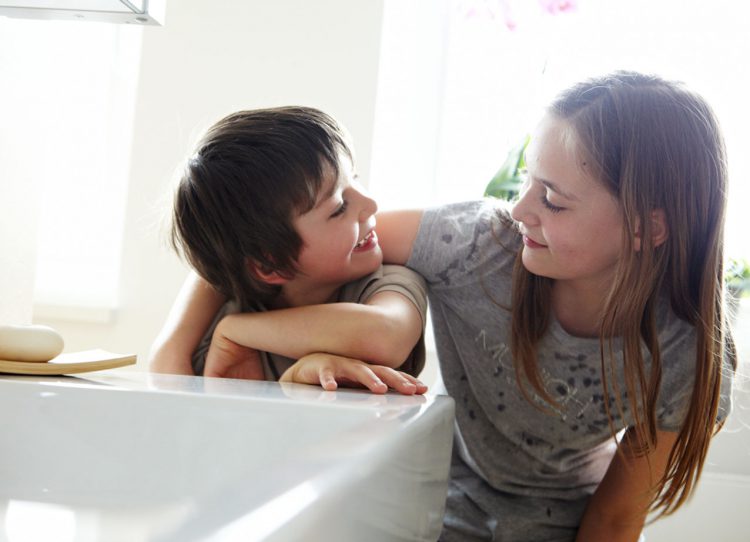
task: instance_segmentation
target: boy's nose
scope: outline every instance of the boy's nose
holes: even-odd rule
[[[374,199],[373,199],[362,192],[358,191],[361,200],[360,205],[360,221],[363,222],[367,220],[377,212],[378,208],[377,204]]]

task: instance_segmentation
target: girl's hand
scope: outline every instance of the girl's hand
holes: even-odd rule
[[[384,394],[391,388],[405,395],[424,394],[427,390],[427,386],[414,377],[400,371],[384,366],[368,364],[359,360],[323,353],[313,353],[301,358],[281,375],[280,382],[294,382],[321,386],[328,391],[335,391],[339,384],[354,387],[364,387],[377,394]]]
[[[228,339],[221,334],[217,325],[217,330],[214,332],[205,363],[204,376],[256,380],[265,380],[260,354],[257,350],[240,345]]]

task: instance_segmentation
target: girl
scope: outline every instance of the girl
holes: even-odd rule
[[[701,98],[678,84],[636,73],[620,72],[573,86],[554,101],[533,135],[527,154],[528,179],[521,197],[511,211],[490,202],[461,203],[430,210],[380,214],[378,228],[386,262],[405,263],[426,277],[444,386],[456,401],[456,437],[442,541],[502,540],[535,541],[636,541],[649,510],[671,514],[686,500],[698,480],[711,438],[728,414],[734,353],[725,323],[722,300],[722,248],[727,176],[723,143],[714,114]],[[179,355],[180,332],[175,332],[161,355]],[[203,325],[198,308],[181,314],[182,323]],[[315,382],[302,360],[294,379]],[[219,301],[203,294],[192,306],[216,307]]]

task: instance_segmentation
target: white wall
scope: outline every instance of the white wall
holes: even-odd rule
[[[184,157],[201,131],[222,115],[238,109],[287,104],[304,104],[320,107],[334,115],[350,129],[357,147],[360,173],[366,179],[370,170],[383,0],[212,0],[169,0],[166,27],[144,29],[143,60],[139,80],[120,289],[120,305],[111,324],[87,324],[53,320],[43,321],[62,331],[68,352],[96,347],[137,354],[144,369],[149,345],[157,332],[188,270],[169,250],[159,236],[160,215],[168,199],[172,172]],[[728,515],[735,492],[741,507],[746,502],[749,479],[747,429],[737,416],[749,405],[739,403],[728,429],[718,437],[696,502],[669,521],[657,523],[649,532],[649,541],[698,540],[709,538],[698,526],[708,529],[721,525],[727,532],[713,533],[716,540],[741,540],[747,535],[747,515]],[[747,325],[739,334],[750,337]],[[750,310],[742,319],[750,324]]]
[[[241,109],[293,104],[316,106],[332,114],[350,130],[356,146],[359,172],[366,179],[369,172],[383,1],[310,0],[211,0],[172,0],[168,2],[166,26],[144,29],[141,70],[139,75],[119,298],[120,303],[112,322],[103,324],[81,323],[59,320],[35,320],[56,327],[66,339],[66,351],[100,348],[139,355],[139,368],[144,368],[149,346],[159,329],[188,270],[171,252],[164,241],[162,220],[169,200],[173,172],[205,128],[226,114]]]

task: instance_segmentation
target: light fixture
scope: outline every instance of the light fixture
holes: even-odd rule
[[[16,18],[63,20],[78,21],[92,21],[122,24],[153,25],[164,25],[164,19],[166,0],[0,0],[0,16],[6,16]]]

